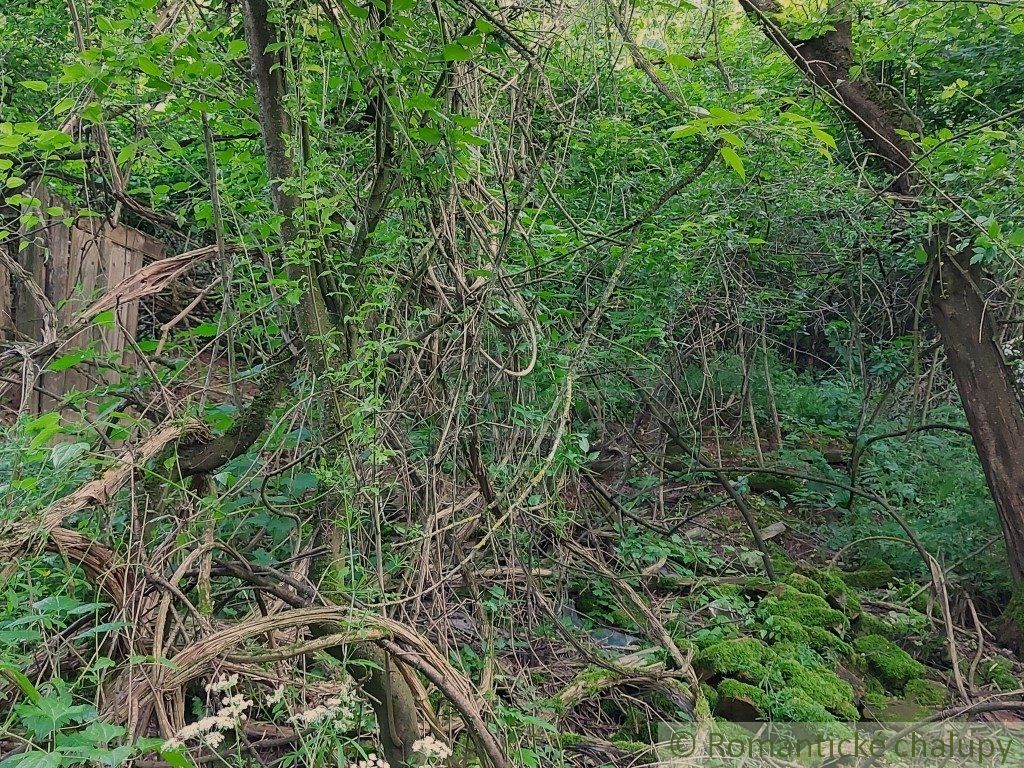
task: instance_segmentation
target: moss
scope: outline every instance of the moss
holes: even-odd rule
[[[699,686],[699,690],[701,695],[698,699],[697,709],[699,715],[701,709],[700,704],[702,696],[708,713],[714,710],[717,705],[719,695],[715,688],[708,684],[702,682]]]
[[[643,754],[651,751],[651,745],[646,743],[624,738],[615,738],[610,741],[614,746],[631,753],[638,754]]]
[[[891,690],[902,691],[908,682],[914,679],[924,677],[925,667],[883,635],[872,634],[859,637],[854,642],[854,649],[863,655],[869,670],[874,674]]]
[[[715,713],[722,714],[722,707],[732,701],[747,702],[757,710],[759,714],[763,716],[767,715],[767,702],[764,692],[755,686],[730,678],[725,678],[718,683]]]
[[[849,683],[842,679],[832,670],[820,665],[810,666],[793,657],[779,659],[775,665],[775,669],[780,672],[789,691],[798,691],[802,697],[816,702],[844,720],[854,721],[859,719],[859,713],[854,703],[854,692]]]
[[[995,685],[1002,691],[1006,691],[1013,690],[1020,687],[1020,684],[1013,674],[1012,665],[1007,659],[991,659],[985,661],[980,665],[980,669],[983,679],[987,682]]]
[[[857,618],[862,612],[862,606],[856,591],[843,580],[843,573],[839,569],[832,567],[821,569],[815,569],[808,573],[817,583],[824,592],[824,596],[832,606],[842,611],[851,619]]]
[[[927,590],[922,591],[918,594],[916,594],[920,588],[917,584],[909,583],[900,586],[895,593],[896,598],[902,602],[910,606],[920,613],[926,613],[928,609],[928,595]]]
[[[701,650],[695,657],[694,665],[718,675],[731,675],[758,682],[767,675],[768,670],[767,665],[775,659],[776,655],[774,651],[761,641],[753,638],[745,637],[737,639],[717,642]]]
[[[895,640],[903,636],[903,633],[890,623],[872,614],[864,612],[860,615],[856,621],[852,625],[854,633],[859,636],[864,635],[880,635],[887,638]]]
[[[800,573],[792,573],[785,577],[784,582],[804,593],[818,596],[824,599],[827,596],[823,588],[817,582],[805,575]]]
[[[718,716],[735,716],[737,709],[753,708],[759,717],[780,721],[809,722],[835,722],[836,718],[820,703],[809,698],[800,689],[785,689],[777,692],[767,693],[752,685],[727,677],[718,685],[719,704],[715,711]]]
[[[881,560],[868,560],[856,571],[844,573],[842,577],[847,585],[862,589],[881,589],[896,580],[896,574],[889,564]]]
[[[997,638],[1004,645],[1019,654],[1024,653],[1024,584],[1015,586],[1011,597],[1003,612],[998,618],[994,626]]]
[[[849,621],[843,613],[831,607],[825,599],[813,594],[806,594],[787,584],[777,596],[770,596],[761,601],[758,609],[765,615],[787,618],[793,620],[806,627],[818,627],[836,632],[841,636],[849,627]]]
[[[890,699],[885,694],[875,691],[869,691],[864,693],[863,700],[866,705],[878,713],[882,712],[888,705]]]
[[[773,541],[769,541],[767,544],[770,558],[777,576],[781,577],[796,571],[796,566],[785,550]]]
[[[948,698],[948,690],[940,684],[933,681],[918,678],[911,680],[906,684],[905,693],[907,698],[922,706],[931,707],[939,707],[945,704]]]
[[[799,492],[804,486],[803,481],[792,477],[762,472],[755,472],[748,476],[748,485],[751,491],[758,493],[774,492],[784,497],[789,497]]]
[[[850,645],[831,631],[816,626],[805,626],[794,620],[787,617],[774,617],[773,622],[775,631],[780,639],[793,643],[801,643],[808,646],[821,655],[827,657],[848,655],[852,649]]]
[[[820,703],[805,697],[797,691],[791,689],[782,691],[769,699],[768,707],[774,720],[778,721],[809,722],[819,723],[828,722],[836,722],[836,718],[824,707]]]

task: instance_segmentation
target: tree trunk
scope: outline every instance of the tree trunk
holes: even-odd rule
[[[289,120],[284,106],[285,86],[281,58],[267,48],[278,41],[276,32],[269,20],[267,0],[243,0],[245,31],[256,88],[260,122],[273,208],[281,216],[280,239],[289,277],[302,287],[302,296],[298,308],[298,320],[313,370],[318,374],[328,371],[332,363],[325,343],[331,324],[314,266],[316,259],[296,258],[299,254],[289,253],[299,241],[295,218],[297,201],[287,188],[287,182],[295,178],[294,165],[288,153]],[[405,764],[412,755],[412,745],[419,737],[417,702],[405,674],[413,674],[378,646],[367,643],[351,648],[327,648],[328,652],[346,664],[349,672],[371,697],[379,727],[383,751],[389,764],[397,767]],[[323,418],[326,433],[335,434],[343,432],[341,408],[335,403],[325,407]],[[322,637],[338,632],[337,626],[315,625],[309,628],[314,637]],[[328,530],[333,521],[325,520]]]
[[[1012,376],[999,346],[993,322],[982,297],[979,270],[969,265],[970,248],[959,254],[934,254],[940,273],[933,282],[931,300],[932,319],[941,336],[948,363],[961,398],[973,438],[1001,523],[1010,570],[1015,583],[1024,582],[1024,420]]]
[[[1003,357],[981,286],[979,268],[970,266],[970,239],[941,226],[927,245],[934,277],[930,296],[931,317],[938,331],[971,429],[973,440],[1001,523],[1010,571],[1017,589],[1024,619],[1024,417],[1011,373]],[[851,76],[852,56],[852,27],[847,19],[833,21],[833,29],[816,38],[803,41],[790,40],[781,26],[780,7],[774,0],[740,0],[745,11],[758,22],[769,38],[784,51],[814,84],[831,96],[854,122],[868,145],[894,175],[892,190],[899,194],[895,202],[914,207],[924,183],[912,161],[915,146],[899,132],[905,120],[885,103],[872,83]],[[1024,638],[1022,622],[1009,616],[1006,624],[1018,625],[1008,634]]]

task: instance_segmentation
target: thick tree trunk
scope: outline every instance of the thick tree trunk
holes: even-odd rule
[[[979,270],[969,265],[970,248],[962,254],[935,254],[939,272],[932,286],[931,307],[932,319],[941,336],[948,364],[958,389],[989,488],[999,514],[1011,573],[1016,584],[1024,582],[1024,420],[1012,376],[997,341],[997,335],[980,290]]]
[[[970,242],[951,230],[940,228],[928,244],[934,280],[931,287],[931,314],[946,353],[948,365],[957,386],[987,483],[1002,526],[1011,575],[1018,586],[1021,620],[1015,618],[1005,624],[1019,625],[1016,634],[1024,639],[1024,527],[1024,419],[1012,376],[1003,358],[997,334],[982,292],[979,269],[970,265]],[[814,84],[834,99],[854,123],[870,147],[894,175],[892,190],[900,194],[896,201],[913,206],[924,184],[912,161],[915,146],[897,130],[905,121],[879,97],[874,84],[852,77],[852,30],[850,21],[837,18],[831,31],[809,41],[790,40],[782,27],[777,0],[740,0],[744,9],[759,23],[767,36],[784,51]]]

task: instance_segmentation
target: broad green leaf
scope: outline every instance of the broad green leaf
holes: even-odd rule
[[[731,146],[721,146],[720,153],[723,159],[741,179],[745,180],[746,175],[743,163],[737,152]]]
[[[75,442],[73,443],[58,443],[51,451],[51,462],[56,469],[74,461],[89,452],[90,448],[90,444],[83,442]]]
[[[145,74],[158,78],[163,78],[165,75],[164,70],[151,59],[144,57],[140,57],[137,61],[138,68]]]
[[[445,61],[465,61],[472,58],[471,52],[462,45],[458,43],[451,43],[444,46],[443,51],[443,57]]]

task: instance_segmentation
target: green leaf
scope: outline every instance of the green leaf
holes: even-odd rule
[[[437,144],[442,139],[442,134],[440,130],[434,126],[424,126],[424,127],[410,130],[409,135],[413,138],[432,144]]]
[[[820,141],[832,149],[835,150],[837,146],[835,139],[828,133],[819,127],[812,125],[811,130],[812,134]]]
[[[59,468],[69,463],[74,461],[87,453],[90,449],[89,443],[83,442],[76,442],[72,443],[58,443],[51,451],[51,462],[55,468]]]
[[[77,636],[80,639],[90,637],[125,628],[130,625],[125,622],[116,621],[102,623],[87,629]]]
[[[5,663],[0,663],[0,677],[6,677],[16,685],[30,701],[37,702],[41,700],[42,696],[25,675],[17,668],[12,665]]]
[[[58,372],[71,368],[92,357],[92,350],[86,349],[64,355],[54,360],[47,365],[47,370]]]
[[[720,148],[720,153],[723,159],[742,180],[745,180],[746,176],[743,163],[737,152],[731,146],[724,146]]]
[[[123,737],[127,730],[122,726],[99,721],[91,722],[80,734],[94,744],[101,744],[105,745],[114,740]]]
[[[116,319],[114,310],[107,310],[107,311],[100,313],[93,318],[93,324],[106,328],[110,328],[114,327]]]
[[[185,755],[182,750],[173,750],[169,751],[162,751],[160,754],[162,759],[170,764],[174,768],[195,768],[193,764]]]
[[[0,762],[0,768],[42,768],[60,768],[61,764],[61,756],[56,753],[51,753],[39,751],[32,751],[23,754],[17,755]]]
[[[47,82],[36,80],[26,80],[19,83],[21,86],[33,91],[41,92],[47,90],[48,86]]]
[[[149,58],[141,57],[137,61],[137,65],[140,71],[150,76],[160,78],[164,78],[164,72],[162,68]]]
[[[471,59],[472,53],[462,45],[458,43],[451,43],[444,46],[443,51],[443,57],[445,61],[465,61]]]

